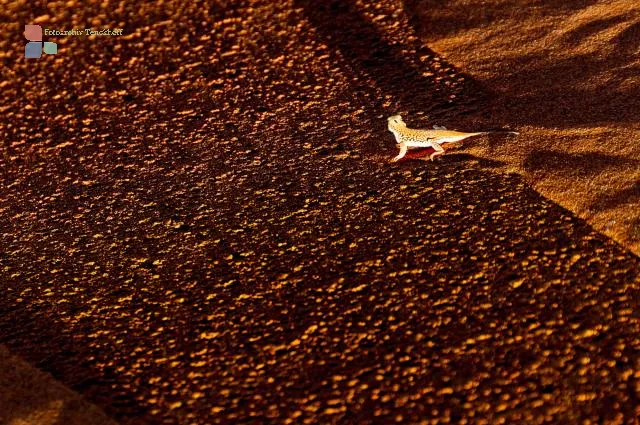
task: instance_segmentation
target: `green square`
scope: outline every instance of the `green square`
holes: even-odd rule
[[[44,42],[44,53],[49,54],[56,54],[57,52],[57,44],[54,42]]]

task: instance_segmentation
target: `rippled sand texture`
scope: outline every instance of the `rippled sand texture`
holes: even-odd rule
[[[640,397],[640,259],[572,213],[536,192],[520,175],[493,172],[520,161],[541,173],[577,174],[583,184],[595,167],[601,173],[620,170],[615,154],[566,153],[547,136],[562,132],[594,131],[583,114],[552,112],[554,91],[514,90],[543,102],[525,114],[513,95],[498,96],[481,76],[473,77],[417,37],[402,1],[329,0],[14,2],[0,1],[2,24],[0,80],[0,343],[86,397],[123,425],[298,424],[547,424],[632,423]],[[415,127],[439,125],[466,130],[512,127],[524,130],[519,138],[497,135],[477,139],[431,163],[413,160],[389,163],[397,151],[385,118],[399,112]],[[123,37],[59,37],[57,54],[29,62],[24,59],[23,22],[65,29],[87,26],[125,28]],[[530,155],[534,139],[553,148],[547,155]],[[556,114],[559,124],[545,122]]]
[[[517,141],[467,144],[467,153],[504,162],[504,169],[521,173],[540,192],[586,219],[595,227],[635,252],[640,254],[640,123],[640,15],[637,2],[632,0],[600,1],[578,0],[556,1],[531,1],[499,0],[484,1],[454,0],[443,2],[432,0],[405,0],[404,6],[415,28],[425,43],[479,83],[486,108],[484,119],[475,117],[469,121],[469,126],[485,123],[506,124],[520,128],[522,135]]]

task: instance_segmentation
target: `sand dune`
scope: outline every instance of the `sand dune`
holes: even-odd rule
[[[586,219],[595,227],[638,254],[640,250],[640,127],[638,115],[640,108],[640,13],[634,0],[602,1],[536,1],[498,0],[484,1],[454,0],[444,3],[434,0],[405,0],[404,6],[416,31],[427,45],[477,81],[486,103],[485,117],[471,117],[456,124],[466,129],[498,124],[520,129],[521,135],[517,140],[501,138],[469,142],[463,151],[481,158],[502,161],[506,170],[522,173],[540,192]]]

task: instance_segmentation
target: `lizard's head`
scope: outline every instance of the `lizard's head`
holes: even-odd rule
[[[392,131],[396,129],[406,128],[406,125],[402,119],[403,118],[399,115],[394,115],[388,118],[388,128],[391,132]]]

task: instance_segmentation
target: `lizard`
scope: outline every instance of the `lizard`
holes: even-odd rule
[[[491,131],[467,133],[463,132],[448,130],[445,127],[434,125],[432,130],[408,128],[400,115],[395,115],[388,118],[388,130],[393,133],[400,151],[398,155],[392,159],[392,162],[396,162],[405,156],[409,148],[418,148],[431,147],[436,150],[429,157],[430,161],[436,157],[442,155],[445,151],[441,145],[447,143],[452,143],[460,141],[473,136],[495,133]],[[507,131],[507,133],[514,134],[520,134],[517,132]]]

